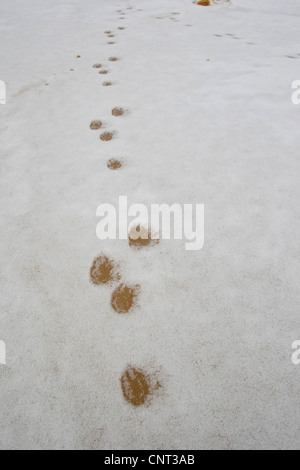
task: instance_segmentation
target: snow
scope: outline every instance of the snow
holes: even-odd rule
[[[200,7],[187,0],[14,0],[0,1],[0,78],[7,86],[6,105],[0,105],[1,164],[1,277],[0,340],[6,343],[6,365],[0,365],[0,447],[8,449],[300,449],[299,368],[291,362],[291,344],[299,338],[299,175],[299,106],[291,104],[292,83],[299,79],[300,51],[300,6],[298,0],[238,0],[209,7]],[[203,250],[187,252],[183,241],[162,241],[158,246],[134,252],[125,240],[101,242],[96,236],[96,208],[103,203],[118,204],[120,194],[128,196],[129,203],[205,204],[205,244]],[[122,280],[142,286],[138,306],[130,315],[117,315],[110,307],[111,286],[95,287],[89,281],[89,270],[94,258],[103,252],[119,263]],[[128,363],[159,375],[162,388],[147,407],[134,408],[123,399],[119,379]],[[106,129],[118,132],[112,142],[100,142],[100,131],[91,131],[88,124],[95,119],[103,120]],[[106,159],[122,157],[125,166],[116,172],[107,170]],[[121,118],[112,117],[111,110],[120,105],[130,112]],[[111,71],[103,77],[92,67],[99,62]],[[116,44],[108,45],[105,30],[114,31]],[[130,7],[123,21],[115,10]],[[114,82],[112,87],[101,87],[106,79]],[[108,62],[110,56],[119,57],[119,62]]]

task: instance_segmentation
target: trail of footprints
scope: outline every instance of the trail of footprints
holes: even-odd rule
[[[133,311],[138,305],[138,300],[141,289],[139,284],[131,285],[127,284],[122,278],[119,265],[114,260],[103,254],[95,258],[90,269],[90,280],[96,286],[108,285],[112,287],[111,302],[110,300],[112,310],[119,315],[126,315]],[[158,372],[150,373],[136,366],[128,365],[120,379],[120,383],[123,395],[126,401],[135,407],[150,404],[153,396],[162,386],[158,379]],[[151,230],[147,230],[143,227],[139,225],[130,229],[128,236],[128,242],[131,249],[138,250],[154,246],[160,241],[152,238]],[[122,169],[123,161],[115,158],[109,158],[106,163],[107,169],[115,171]],[[117,131],[105,131],[100,134],[100,140],[103,142],[109,142],[117,136]],[[108,29],[105,33],[108,39],[107,45],[112,45],[116,44],[116,33]],[[92,67],[99,71],[99,75],[108,75],[110,70],[99,63],[95,63]],[[121,117],[126,115],[128,111],[120,107],[116,107],[112,109],[112,116],[117,117]],[[97,131],[103,128],[103,122],[100,120],[93,120],[90,124],[90,130]],[[174,21],[179,21],[175,18],[181,13],[174,12],[169,15],[161,16],[155,18],[160,19],[168,18]],[[213,35],[219,39],[224,36],[236,40],[240,38],[230,33]],[[126,13],[124,10],[117,10],[120,20],[124,20]],[[112,56],[108,59],[111,64],[116,63],[120,58]],[[113,86],[113,82],[106,80],[101,84],[105,87]],[[300,54],[285,56],[291,59],[296,59],[300,57]],[[125,31],[125,27],[119,26],[117,31]],[[132,7],[128,7],[127,10],[132,10]],[[250,46],[255,44],[247,42]],[[77,59],[81,58],[78,54]]]
[[[100,254],[94,260],[90,269],[90,279],[93,285],[98,286],[108,285],[112,287],[111,302],[111,307],[114,312],[120,315],[126,315],[133,311],[138,305],[138,300],[141,288],[138,284],[132,285],[125,282],[120,273],[120,267],[115,261],[104,254]],[[157,377],[157,373],[150,373],[138,367],[128,365],[120,380],[121,387],[123,395],[126,401],[136,407],[143,405],[149,405],[153,396],[162,387]],[[129,246],[133,249],[141,249],[152,246],[160,242],[157,240],[152,240],[151,233],[139,225],[130,229],[128,236]],[[123,163],[122,159],[110,158],[106,161],[107,169],[115,171],[121,170]],[[117,136],[117,131],[105,131],[100,134],[100,140],[103,142],[109,142]],[[114,107],[111,112],[112,116],[118,118],[125,116],[128,111],[121,107]],[[103,128],[103,124],[102,120],[93,120],[90,124],[90,129],[97,132]],[[108,75],[110,71],[100,63],[96,63],[92,67],[99,71],[99,75]],[[111,39],[116,37],[115,33],[108,29],[105,33],[107,38]],[[124,21],[126,13],[123,9],[116,12],[121,15],[119,19]],[[111,64],[116,63],[120,58],[112,56],[108,59]],[[102,86],[107,87],[112,86],[114,82],[108,81],[103,81]],[[124,31],[126,27],[120,26],[117,31]],[[112,45],[116,42],[109,40],[106,45]],[[132,10],[132,7],[128,7],[127,10]]]

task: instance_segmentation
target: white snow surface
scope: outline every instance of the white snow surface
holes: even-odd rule
[[[7,366],[0,365],[0,449],[300,449],[299,368],[291,363],[291,344],[300,337],[299,252],[299,131],[300,107],[291,104],[292,82],[300,78],[300,4],[298,0],[234,0],[230,3],[201,8],[188,0],[0,0],[0,79],[7,83],[7,105],[0,105],[1,173],[1,278],[0,337],[7,345]],[[120,195],[127,195],[130,203],[205,203],[205,245],[201,251],[185,252],[184,241],[162,241],[159,245],[139,251],[131,249],[126,241],[100,241],[96,236],[96,207],[103,202],[117,204]],[[119,263],[123,281],[142,286],[137,308],[129,315],[117,315],[110,307],[111,286],[95,287],[88,277],[93,258],[103,252]],[[133,408],[122,396],[120,378],[128,364],[158,374],[162,387],[148,406]],[[89,124],[94,119],[104,120],[105,129],[118,132],[112,142],[100,142],[100,131],[90,131]],[[122,157],[125,166],[117,171],[107,170],[106,159]],[[123,105],[129,112],[121,118],[112,117],[111,108]],[[92,67],[98,62],[111,71],[103,77]],[[116,44],[108,45],[105,30],[114,31]],[[102,87],[103,80],[111,80],[114,86]],[[109,62],[110,55],[121,59],[116,63]],[[119,9],[125,9],[125,19],[120,19]]]

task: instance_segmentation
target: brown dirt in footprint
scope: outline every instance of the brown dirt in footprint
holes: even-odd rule
[[[99,71],[99,74],[103,75],[108,74],[108,70],[103,70]]]
[[[103,82],[103,84],[101,84],[105,87],[107,87],[112,86],[112,82]]]
[[[92,266],[90,270],[90,279],[93,284],[98,285],[107,284],[113,281],[118,281],[120,278],[117,268],[113,260],[104,255],[100,255],[100,256],[94,259]]]
[[[118,27],[118,30],[125,30],[125,27]]]
[[[125,112],[123,108],[117,107],[118,108],[114,108],[112,111],[112,115],[116,117],[117,117],[121,116],[125,114]]]
[[[121,382],[121,386],[124,398],[128,402],[133,406],[138,407],[147,404],[153,395],[155,391],[161,387],[161,385],[154,376],[147,374],[144,370],[140,369],[130,366],[128,366],[126,370],[123,374],[120,380]]]
[[[111,34],[113,32],[111,31],[105,31],[105,34]]]
[[[151,236],[151,229],[147,230],[145,227],[138,225],[137,227],[133,227],[130,229],[128,237],[129,241],[129,245],[130,247],[134,247],[140,249],[146,247],[153,246],[159,244],[159,239],[153,239]]]
[[[110,41],[106,44],[111,45],[117,44],[113,41]]]
[[[110,56],[109,61],[114,62],[120,60],[116,57],[111,57]]]
[[[92,121],[90,125],[90,129],[95,130],[96,130],[100,129],[103,125],[101,121],[97,120],[93,121]]]
[[[196,3],[199,5],[205,6],[209,6],[211,5],[210,0],[200,0]]]
[[[111,34],[106,37],[112,38],[116,37],[112,34]]]
[[[102,64],[101,64],[97,63],[99,64],[95,64],[94,63],[93,68],[98,69],[102,68]]]
[[[134,305],[139,292],[139,285],[132,286],[128,286],[124,284],[120,284],[115,290],[112,294],[111,301],[111,306],[117,313],[122,314],[128,313]]]
[[[113,139],[114,135],[114,133],[112,132],[105,132],[100,135],[100,139],[103,141],[111,141]]]
[[[107,162],[107,167],[112,170],[116,170],[121,168],[122,166],[122,165],[121,161],[120,161],[116,159],[109,159]]]

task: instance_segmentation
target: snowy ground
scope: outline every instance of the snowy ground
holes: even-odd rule
[[[200,7],[186,0],[0,0],[0,79],[7,83],[7,104],[0,106],[1,170],[1,279],[0,338],[7,346],[7,366],[0,366],[0,444],[2,449],[223,449],[300,448],[299,368],[291,363],[291,344],[300,337],[299,252],[299,130],[300,108],[291,103],[291,83],[300,77],[300,6],[298,0],[233,0],[231,6]],[[124,241],[100,242],[95,235],[97,205],[106,202],[117,203],[119,195],[127,195],[131,203],[204,203],[206,207],[205,247],[199,252],[184,251],[184,241],[166,241],[137,253]],[[89,271],[93,258],[102,252],[119,262],[123,280],[141,285],[139,305],[130,315],[118,316],[110,308],[111,287],[94,287],[89,281]],[[134,408],[124,400],[119,380],[128,363],[159,374],[162,387],[149,406]],[[106,130],[118,132],[112,142],[100,142],[100,131],[91,131],[89,125],[92,119],[104,120]],[[102,87],[103,78],[92,66],[99,61],[108,68],[113,87]],[[107,170],[106,159],[121,156],[125,166],[119,171]],[[122,118],[112,117],[111,108],[122,105],[130,112]],[[108,45],[105,30],[115,31],[114,45]],[[119,57],[119,62],[109,63],[109,56]],[[124,8],[125,20],[115,11]]]

